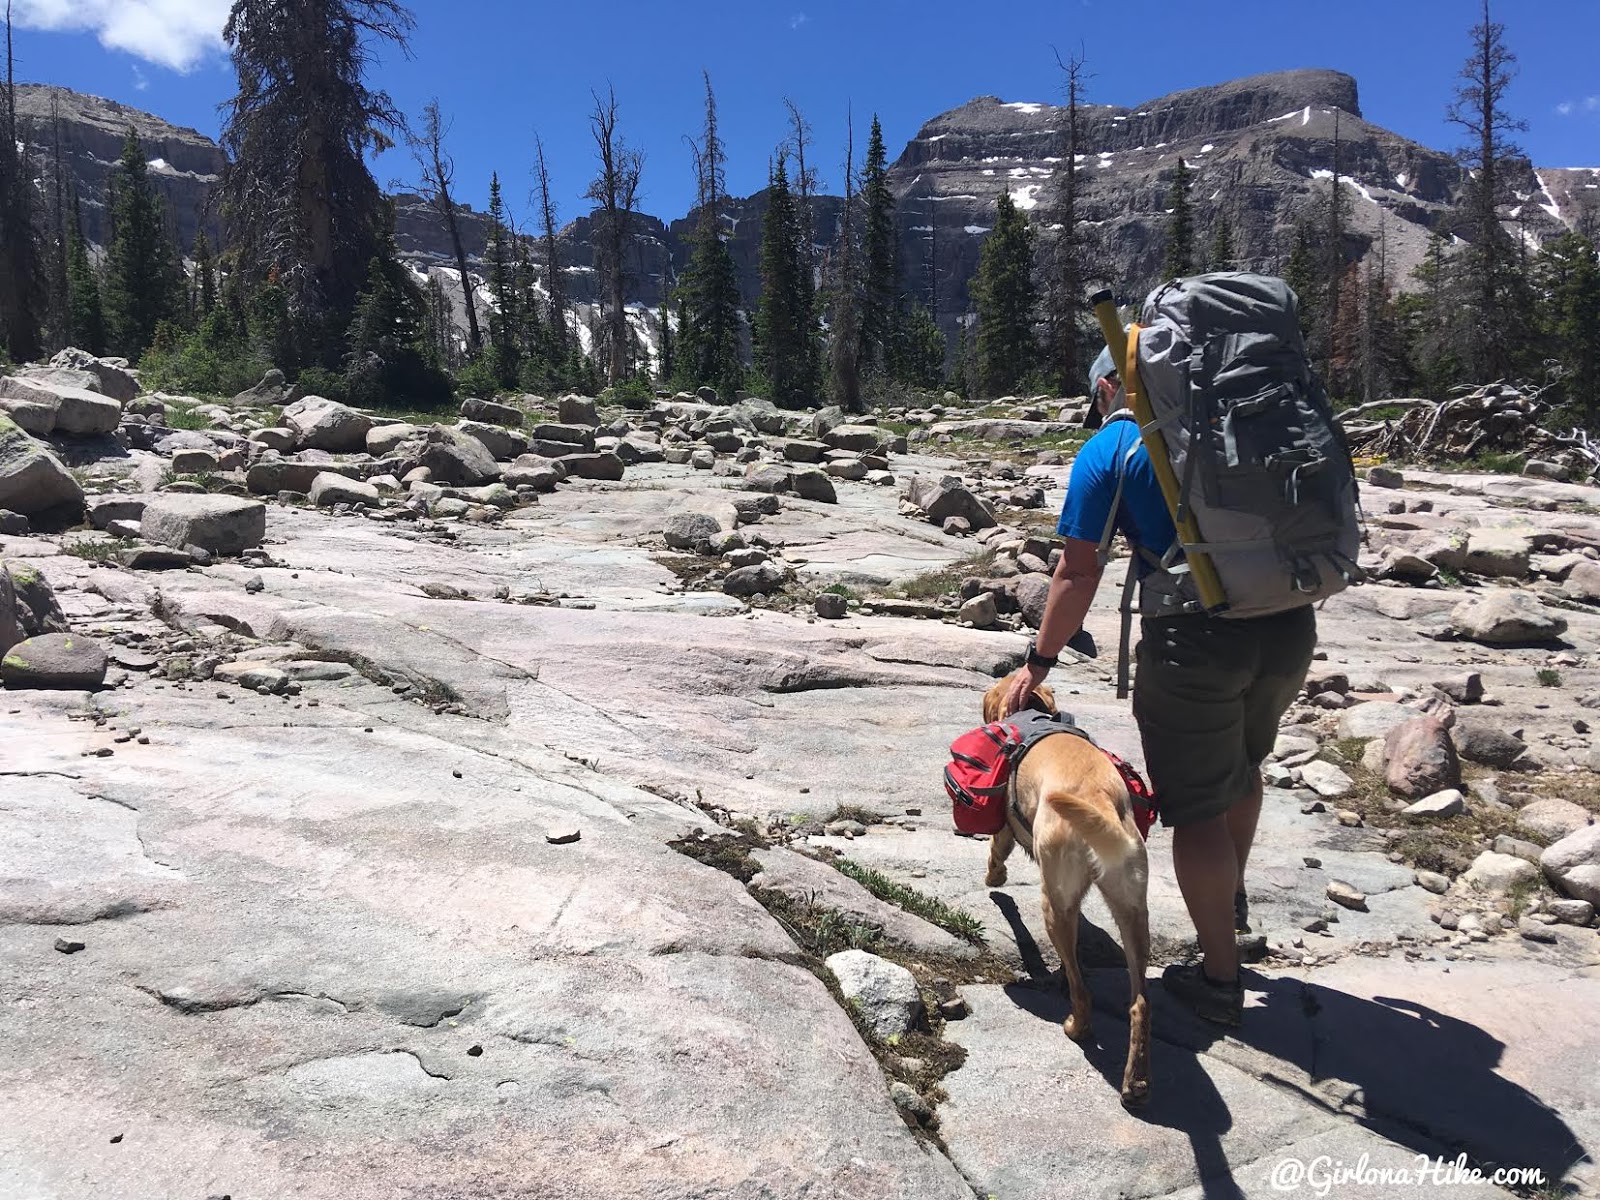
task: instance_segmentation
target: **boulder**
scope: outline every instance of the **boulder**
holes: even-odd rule
[[[1547,879],[1558,889],[1569,897],[1600,906],[1600,825],[1590,824],[1569,834],[1545,849],[1541,854],[1539,864]]]
[[[36,637],[47,633],[68,631],[68,625],[63,612],[48,582],[37,569],[17,562],[0,564],[0,570],[8,576],[19,635],[23,637]]]
[[[997,607],[993,595],[986,592],[972,597],[964,602],[958,614],[960,620],[982,629],[990,628],[996,624],[998,619]]]
[[[312,482],[309,494],[312,504],[318,507],[330,507],[341,503],[376,508],[382,506],[378,488],[371,483],[328,472],[324,472],[317,475]]]
[[[253,431],[250,436],[250,440],[270,450],[286,453],[293,451],[296,436],[293,430],[282,427],[269,427]],[[369,453],[373,452],[369,443]]]
[[[359,471],[354,465],[322,461],[302,461],[271,456],[259,459],[246,471],[246,487],[251,493],[274,496],[284,492],[306,494],[319,473],[329,472],[355,477]]]
[[[14,586],[4,563],[0,560],[0,656],[23,638],[18,617],[18,610]]]
[[[0,407],[10,407],[17,402],[20,415],[32,425],[48,424],[48,428],[36,429],[39,435],[94,436],[115,432],[122,417],[122,403],[93,390],[35,378],[0,377]]]
[[[12,645],[0,659],[0,680],[6,688],[96,690],[103,686],[108,664],[106,652],[95,640],[77,634],[65,633],[48,633]]]
[[[905,968],[862,950],[845,950],[828,957],[823,964],[834,977],[846,1002],[853,1005],[868,1030],[881,1042],[904,1035],[914,1027],[922,1014],[923,1008],[919,989],[914,976]]]
[[[815,439],[821,439],[829,432],[838,426],[844,423],[845,417],[842,408],[838,406],[825,406],[812,414],[810,422],[810,434]]]
[[[722,525],[715,517],[699,512],[680,512],[669,518],[663,530],[663,537],[668,548],[695,551],[712,537],[722,532]]]
[[[794,472],[791,477],[791,488],[795,495],[803,499],[826,503],[837,503],[837,495],[833,484],[827,473],[813,468],[806,468]]]
[[[394,423],[375,426],[368,430],[365,439],[365,446],[367,453],[377,458],[382,458],[394,453],[397,448],[408,439],[418,436],[420,432],[417,426],[406,423]],[[260,432],[267,431],[260,431],[252,437],[259,439]]]
[[[625,466],[632,466],[647,463],[665,462],[666,454],[662,447],[657,444],[640,440],[632,437],[626,437],[618,440],[613,452],[623,461]]]
[[[821,440],[831,448],[858,452],[876,449],[882,438],[882,431],[875,426],[845,425],[838,425],[822,435]]]
[[[0,413],[0,507],[27,515],[56,511],[82,510],[84,497],[82,487],[61,463],[50,447],[26,433],[4,415]]]
[[[1477,672],[1467,672],[1462,674],[1451,676],[1435,682],[1434,687],[1458,704],[1471,704],[1479,702],[1483,698],[1484,688],[1481,675]]]
[[[776,494],[790,491],[792,477],[790,471],[781,466],[771,465],[751,464],[742,483],[743,489]]]
[[[770,594],[781,589],[785,581],[785,572],[771,561],[733,569],[723,579],[723,589],[725,593],[738,596],[749,596],[757,594]]]
[[[145,539],[158,544],[180,549],[194,546],[216,555],[237,555],[261,544],[266,528],[266,507],[261,501],[226,495],[164,493],[150,500],[142,514],[141,529]]]
[[[462,401],[459,412],[460,416],[466,419],[498,425],[519,430],[524,424],[524,412],[512,406],[478,398],[467,398]]]
[[[140,394],[141,389],[138,381],[132,372],[118,362],[97,358],[87,351],[71,346],[58,352],[51,360],[51,367],[77,370],[93,376],[97,382],[94,390],[122,404],[133,400]]]
[[[1522,579],[1528,577],[1530,559],[1533,551],[1533,539],[1530,533],[1499,527],[1470,530],[1465,551],[1464,567],[1467,571],[1480,576]]]
[[[1439,567],[1420,555],[1395,546],[1389,546],[1383,550],[1377,570],[1377,578],[1391,580],[1411,585],[1419,585],[1429,582],[1437,576]]]
[[[1318,759],[1314,759],[1300,766],[1301,783],[1326,800],[1341,798],[1353,792],[1355,785],[1350,776],[1334,764]]]
[[[1562,591],[1568,599],[1589,603],[1600,603],[1600,564],[1586,559],[1574,565],[1564,581]]]
[[[817,595],[814,601],[814,611],[819,618],[831,620],[844,619],[848,614],[848,601],[846,596],[831,592],[824,592]]]
[[[275,367],[266,371],[256,385],[234,396],[232,402],[233,407],[273,407],[290,403],[296,389],[287,384],[282,372]]]
[[[564,424],[571,425],[598,426],[600,422],[596,401],[592,398],[574,394],[570,394],[559,398],[557,406],[558,421]]]
[[[551,493],[567,475],[566,468],[557,460],[546,459],[531,455],[522,455],[502,473],[502,482],[512,488],[530,487],[538,493]]]
[[[365,451],[366,435],[375,423],[370,417],[337,401],[313,395],[298,400],[284,408],[282,418],[284,425],[295,432],[298,447],[339,453]]]
[[[1402,810],[1404,815],[1412,817],[1425,817],[1445,818],[1463,814],[1467,811],[1466,799],[1459,790],[1451,788],[1435,793],[1413,803]]]
[[[569,476],[594,480],[619,481],[624,478],[625,464],[617,454],[609,452],[599,453],[580,453],[563,455],[558,460],[566,469]]]
[[[535,442],[558,443],[569,446],[568,454],[574,449],[589,452],[595,449],[595,430],[589,426],[557,423],[541,423],[532,428],[531,437]]]
[[[1460,763],[1448,728],[1440,717],[1429,714],[1411,719],[1389,731],[1384,744],[1385,780],[1390,790],[1399,795],[1414,800],[1448,789],[1458,788],[1461,783]]]
[[[1339,717],[1338,737],[1342,739],[1371,739],[1385,736],[1393,729],[1416,717],[1417,710],[1395,703],[1380,701],[1370,701],[1345,709]]]
[[[521,433],[496,424],[464,419],[454,427],[458,433],[475,439],[483,445],[495,460],[510,461],[527,452],[529,448],[528,439]]]
[[[988,506],[951,476],[936,479],[930,476],[911,476],[903,484],[901,494],[904,499],[925,513],[930,523],[942,526],[945,520],[952,516],[963,517],[974,532],[997,525],[998,521]]]
[[[1015,589],[1015,599],[1017,607],[1029,627],[1036,630],[1041,626],[1050,588],[1050,576],[1046,574],[1029,574],[1018,579]]]
[[[1568,800],[1555,797],[1546,797],[1530,803],[1516,813],[1515,821],[1519,829],[1540,837],[1550,842],[1555,842],[1593,823],[1593,815],[1585,808]]]
[[[176,474],[198,474],[216,472],[220,463],[217,456],[213,451],[198,449],[180,450],[173,455],[171,469]]]
[[[432,483],[448,486],[477,486],[497,480],[502,472],[483,443],[450,427],[435,424],[427,432],[426,439],[418,455],[419,464],[430,470]]]
[[[1480,853],[1462,877],[1469,885],[1493,895],[1504,895],[1517,887],[1526,885],[1538,877],[1539,869],[1534,864],[1522,858],[1491,850]]]
[[[742,427],[759,434],[774,436],[782,435],[785,431],[787,423],[784,413],[768,400],[752,397],[737,402],[729,411],[730,417]]]
[[[808,463],[819,463],[824,460],[828,452],[827,444],[821,442],[792,439],[783,444],[784,459],[791,462]]]
[[[1404,476],[1397,470],[1380,466],[1374,466],[1367,472],[1366,483],[1372,488],[1399,489],[1404,487]]]
[[[1451,627],[1461,636],[1485,645],[1506,646],[1542,645],[1554,641],[1567,630],[1568,621],[1547,610],[1529,593],[1510,589],[1497,589],[1457,604],[1450,614]]]
[[[1498,724],[1480,717],[1472,718],[1463,717],[1457,720],[1453,733],[1453,739],[1459,755],[1469,761],[1504,769],[1510,767],[1527,750],[1525,743]]]

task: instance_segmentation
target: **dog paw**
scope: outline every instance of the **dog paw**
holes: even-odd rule
[[[1003,886],[1007,879],[1007,870],[1003,867],[991,868],[986,874],[984,882],[986,887],[995,888]]]
[[[1131,1110],[1142,1108],[1147,1103],[1149,1096],[1149,1080],[1136,1080],[1126,1083],[1121,1093],[1121,1101],[1124,1107]]]
[[[1083,1041],[1089,1037],[1091,1030],[1090,1020],[1086,1017],[1080,1021],[1077,1015],[1067,1017],[1063,1024],[1063,1030],[1067,1037],[1075,1041]]]

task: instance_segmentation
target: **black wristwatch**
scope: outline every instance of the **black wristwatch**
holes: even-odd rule
[[[1027,665],[1037,667],[1041,667],[1047,670],[1055,668],[1058,664],[1058,657],[1046,657],[1038,653],[1036,641],[1029,643],[1027,655]]]

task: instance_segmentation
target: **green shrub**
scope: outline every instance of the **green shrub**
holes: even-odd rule
[[[489,353],[479,355],[456,371],[455,379],[458,392],[463,395],[485,399],[492,399],[503,391],[496,364]]]
[[[303,393],[343,402],[346,395],[344,377],[321,366],[314,366],[306,369],[300,373],[297,382]]]
[[[197,395],[232,396],[255,385],[272,364],[254,344],[233,314],[221,306],[204,319],[196,329],[189,333],[165,322],[158,330],[154,342],[139,361],[145,383],[150,389]]]
[[[603,390],[599,398],[603,402],[618,404],[630,410],[647,410],[655,403],[655,395],[653,385],[647,376],[638,375]]]

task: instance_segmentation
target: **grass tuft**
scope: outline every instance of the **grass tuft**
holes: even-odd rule
[[[843,874],[859,883],[875,897],[922,918],[973,944],[981,944],[985,937],[982,923],[969,913],[949,905],[943,901],[893,880],[872,868],[865,867],[842,857],[832,864]]]

